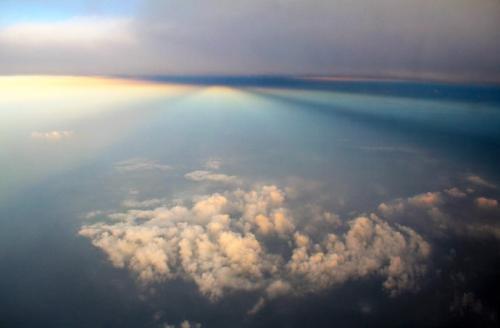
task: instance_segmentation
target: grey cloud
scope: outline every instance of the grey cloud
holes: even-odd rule
[[[415,0],[347,1],[251,0],[237,1],[218,0],[206,2],[180,1],[145,1],[136,16],[127,19],[113,18],[99,20],[105,33],[120,37],[94,36],[92,40],[112,39],[96,45],[83,40],[79,43],[71,42],[45,43],[25,42],[21,46],[9,39],[9,29],[19,29],[23,26],[7,26],[0,31],[0,47],[4,50],[0,56],[0,72],[7,73],[23,72],[109,74],[313,74],[323,75],[328,74],[425,78],[455,78],[471,80],[500,80],[500,60],[496,54],[500,51],[499,2],[492,0],[467,1],[463,0]],[[65,31],[55,31],[50,38],[64,40]],[[67,30],[75,29],[75,24],[66,23]],[[25,28],[22,33],[35,33]]]

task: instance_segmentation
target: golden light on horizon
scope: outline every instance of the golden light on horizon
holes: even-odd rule
[[[150,95],[156,93],[172,93],[185,91],[193,87],[183,85],[179,85],[140,80],[110,77],[88,76],[64,76],[42,75],[16,75],[14,76],[0,76],[0,95],[5,96],[11,99],[22,94],[25,101],[26,97],[32,98],[39,97],[44,98],[55,95],[61,96],[63,92],[73,92],[73,94],[80,94],[85,92],[102,91],[111,94],[115,92],[128,92],[120,95],[127,97],[139,93],[146,95]]]
[[[32,122],[36,121],[40,122],[48,120],[53,121],[71,119],[78,119],[101,112],[122,110],[136,103],[172,98],[193,92],[197,88],[190,86],[161,83],[139,80],[89,76],[54,76],[32,75],[19,75],[17,76],[0,76],[0,122],[0,126],[16,118],[29,117]]]

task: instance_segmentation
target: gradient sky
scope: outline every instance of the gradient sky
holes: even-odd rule
[[[500,0],[225,0],[199,1],[187,0],[0,1],[0,327],[136,327],[161,328],[252,327],[499,327],[500,317],[500,56]]]
[[[500,2],[496,0],[409,0],[349,1],[341,0],[325,1],[321,0],[237,1],[220,0],[210,1],[55,1],[0,1],[0,74],[102,74],[151,75],[174,74],[276,74],[291,75],[298,74],[417,78],[477,81],[500,81]]]

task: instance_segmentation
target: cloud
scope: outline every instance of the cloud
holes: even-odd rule
[[[396,222],[403,222],[415,226],[431,235],[439,237],[449,237],[450,233],[457,235],[478,238],[487,238],[492,237],[500,240],[500,225],[496,220],[492,220],[488,214],[489,210],[483,214],[477,212],[476,208],[487,209],[495,211],[499,208],[497,199],[482,197],[475,197],[462,191],[455,187],[446,189],[442,191],[430,192],[419,194],[406,198],[399,198],[389,202],[384,202],[379,205],[377,209],[378,213],[383,217]],[[473,175],[473,179],[469,182],[477,185],[478,181],[483,185],[485,181]],[[471,217],[470,213],[474,213],[477,217]]]
[[[470,182],[478,186],[492,188],[496,188],[496,185],[492,183],[487,181],[481,177],[477,175],[470,175],[465,179]]]
[[[206,181],[224,183],[233,183],[238,182],[238,180],[236,176],[231,176],[219,173],[214,173],[210,171],[200,170],[196,170],[185,174],[185,178],[189,180],[199,182]]]
[[[484,308],[481,301],[471,292],[466,292],[461,295],[456,294],[454,299],[450,307],[450,311],[459,314],[457,315],[463,316],[469,312],[472,312],[480,315],[482,311],[483,313]]]
[[[170,166],[162,164],[157,161],[141,158],[133,158],[127,160],[121,161],[115,164],[114,167],[117,171],[122,172],[145,171],[150,171],[155,170],[164,171],[171,170]]]
[[[73,75],[77,74],[96,75],[137,72],[143,71],[145,64],[134,63],[134,57],[143,59],[147,52],[142,50],[141,45],[141,38],[137,33],[133,17],[76,16],[61,20],[51,21],[19,21],[6,25],[0,26],[0,47],[2,51],[0,55],[0,72],[7,74],[56,74]]]
[[[200,328],[203,326],[199,323],[193,322],[185,320],[178,325],[165,324],[164,327],[165,328]]]
[[[259,233],[267,235],[273,232],[283,235],[293,231],[294,230],[294,226],[287,214],[284,210],[276,210],[270,217],[260,214],[256,216],[254,222],[258,229]]]
[[[258,312],[266,305],[266,301],[265,298],[261,297],[258,300],[251,309],[247,311],[247,314],[250,315],[254,315]]]
[[[129,17],[76,17],[58,21],[36,22],[14,22],[0,27],[0,73],[131,74],[147,75],[170,74],[333,74],[365,76],[436,78],[472,80],[498,80],[500,74],[498,53],[500,48],[498,21],[500,4],[496,1],[485,0],[469,1],[444,0],[438,2],[430,0],[381,0],[374,4],[363,1],[320,0],[304,1],[293,0],[289,1],[244,0],[238,1],[217,0],[195,4],[191,1],[149,1],[142,1],[136,12],[131,13]],[[435,13],[450,12],[444,16]],[[427,24],[421,24],[423,16]],[[259,24],[254,24],[257,16]]]
[[[481,238],[490,237],[500,240],[500,226],[497,224],[485,223],[477,223],[473,224],[467,224],[460,227],[462,229],[461,233],[465,233],[469,235],[477,238]]]
[[[292,289],[292,287],[288,282],[281,280],[277,280],[269,284],[269,285],[266,289],[266,293],[269,298],[273,298],[288,294]]]
[[[59,131],[55,130],[47,132],[37,132],[39,131],[32,132],[31,137],[34,139],[40,139],[52,141],[58,141],[72,137],[75,133],[73,131],[63,130]]]
[[[163,203],[165,203],[166,199],[152,198],[154,199],[149,199],[140,201],[131,199],[126,200],[122,202],[122,206],[124,207],[131,208],[148,208],[157,206]]]
[[[86,219],[93,219],[97,217],[101,216],[105,214],[103,211],[99,210],[95,210],[87,213],[83,216]]]
[[[376,215],[369,217],[360,217],[349,221],[349,229],[343,236],[331,232],[318,244],[305,243],[301,240],[297,240],[291,259],[287,264],[288,269],[293,273],[303,277],[306,282],[305,287],[312,290],[320,290],[335,284],[340,284],[350,279],[365,277],[377,273],[385,276],[384,287],[394,296],[405,290],[417,288],[417,281],[426,272],[425,259],[430,255],[430,246],[415,232],[409,228],[403,227],[396,229],[381,220]]]
[[[444,190],[447,194],[453,197],[460,198],[466,197],[467,195],[466,193],[455,187],[452,188]]]
[[[222,165],[222,161],[221,161],[217,159],[209,159],[205,164],[205,168],[209,169],[210,170],[215,170],[220,169]]]
[[[115,43],[132,44],[135,42],[133,34],[131,31],[131,20],[126,18],[89,16],[84,17],[75,17],[60,21],[44,22],[17,22],[0,29],[0,43],[4,43],[6,46],[17,47],[29,46],[48,47],[61,45],[86,46],[93,45],[94,47],[108,43]]]
[[[110,214],[103,221],[82,226],[78,233],[91,241],[93,245],[105,253],[113,266],[128,269],[142,285],[160,283],[179,278],[193,282],[202,294],[214,302],[229,293],[251,291],[260,293],[262,299],[248,313],[256,313],[268,300],[285,295],[321,291],[351,280],[379,276],[383,278],[383,286],[389,294],[395,296],[404,291],[418,289],[418,282],[425,273],[427,259],[430,253],[430,246],[423,238],[410,228],[390,224],[375,215],[354,218],[342,223],[336,218],[327,231],[311,232],[307,229],[307,220],[296,221],[288,204],[286,192],[275,185],[263,185],[200,196],[184,201],[190,206],[178,205],[147,210],[139,208]],[[317,210],[308,212],[312,216],[322,213],[320,218],[310,221],[331,220],[332,214],[324,216],[329,211]],[[287,251],[272,246],[280,243]]]
[[[494,208],[498,207],[498,202],[497,200],[484,197],[477,197],[475,201],[476,205],[481,208]]]
[[[383,287],[389,295],[395,297],[407,291],[418,290],[421,282],[428,269],[431,247],[425,237],[441,237],[460,236],[470,238],[500,238],[500,225],[490,218],[491,211],[477,211],[477,205],[497,210],[498,206],[494,199],[463,192],[469,186],[449,187],[439,191],[430,191],[381,203],[374,212],[344,218],[316,204],[293,203],[287,192],[291,188],[281,188],[276,185],[248,185],[242,182],[238,185],[226,185],[226,191],[194,196],[178,201],[177,205],[167,206],[169,202],[163,198],[128,203],[129,208],[99,215],[100,221],[83,225],[79,233],[105,254],[113,266],[126,269],[135,277],[140,285],[148,286],[180,279],[193,283],[202,295],[215,302],[230,294],[249,292],[256,296],[255,303],[248,311],[249,316],[255,314],[275,298],[291,295],[299,297],[311,293],[318,293],[343,284],[349,281],[377,277],[381,279]],[[469,213],[476,213],[477,217],[471,218]],[[469,184],[478,185],[474,179]]]
[[[409,198],[408,201],[409,203],[419,207],[432,207],[438,205],[441,201],[440,193],[438,192],[428,192],[426,193],[420,194]]]
[[[391,216],[398,213],[402,213],[405,209],[405,205],[403,201],[400,200],[396,200],[390,203],[381,203],[378,207],[378,211],[384,215],[387,216]]]

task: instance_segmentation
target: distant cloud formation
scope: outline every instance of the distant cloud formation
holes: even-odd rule
[[[491,219],[491,213],[500,214],[498,200],[478,195],[485,190],[491,189],[492,185],[478,176],[471,176],[468,182],[480,187],[484,190],[473,191],[469,188],[468,194],[456,187],[439,191],[423,193],[406,198],[401,198],[388,202],[381,203],[378,207],[378,214],[391,221],[395,221],[404,223],[409,222],[433,235],[445,235],[449,233],[474,238],[491,238],[500,239],[500,222]],[[470,218],[472,212],[477,217]]]
[[[249,314],[255,314],[268,300],[284,295],[318,292],[355,279],[366,279],[376,275],[383,279],[383,287],[390,295],[395,296],[405,291],[418,289],[419,282],[427,270],[427,261],[431,251],[430,245],[417,233],[409,227],[389,223],[375,214],[358,216],[343,222],[334,214],[318,208],[304,209],[307,216],[297,218],[288,203],[286,191],[275,185],[246,185],[241,188],[228,188],[224,193],[214,193],[186,199],[184,204],[144,209],[139,206],[123,212],[112,213],[98,223],[82,225],[79,234],[105,253],[113,266],[130,270],[143,285],[165,282],[177,278],[195,282],[201,294],[214,301],[234,291],[250,291],[259,292],[261,296],[253,308],[249,309]],[[286,252],[277,251],[275,245],[286,248]]]
[[[155,170],[164,171],[171,170],[171,167],[168,165],[162,164],[157,161],[143,158],[134,158],[118,162],[113,166],[117,171],[122,172],[145,171],[150,171]]]
[[[458,198],[466,197],[467,195],[466,193],[455,187],[451,188],[444,191],[449,195],[453,197]]]
[[[132,199],[125,200],[122,202],[122,206],[128,208],[147,208],[157,206],[165,202],[167,200],[163,199],[155,198],[153,199],[149,199],[140,201]]]
[[[498,202],[496,199],[492,199],[484,197],[477,197],[475,201],[478,207],[483,208],[494,208],[498,207]]]
[[[472,183],[479,186],[484,187],[492,188],[496,188],[496,185],[492,183],[487,181],[481,177],[476,175],[469,175],[468,177],[467,175],[467,180]]]
[[[103,211],[99,210],[95,210],[87,213],[83,216],[83,218],[88,219],[93,219],[97,217],[101,216],[105,214]]]
[[[22,19],[11,21],[0,26],[0,74],[38,73],[61,74],[130,74],[134,75],[183,74],[299,74],[452,79],[465,80],[500,80],[500,60],[497,55],[500,50],[500,2],[493,0],[466,1],[462,0],[409,0],[351,1],[301,0],[279,1],[250,0],[236,1],[219,0],[207,2],[146,0],[126,15],[118,10],[99,15],[77,12],[67,17],[37,21]],[[120,1],[110,1],[110,7],[120,8]]]
[[[222,165],[222,161],[217,159],[209,159],[205,164],[205,168],[211,170],[216,170],[220,169]]]
[[[34,139],[39,139],[51,141],[58,141],[64,139],[70,138],[74,135],[74,131],[70,131],[62,130],[63,131],[53,130],[55,131],[43,132],[37,132],[39,131],[32,132],[31,137]]]
[[[210,171],[200,170],[196,170],[185,174],[185,178],[189,180],[196,181],[196,182],[207,181],[225,183],[233,183],[238,182],[238,180],[236,176],[231,176],[224,174],[218,173],[214,173]]]

